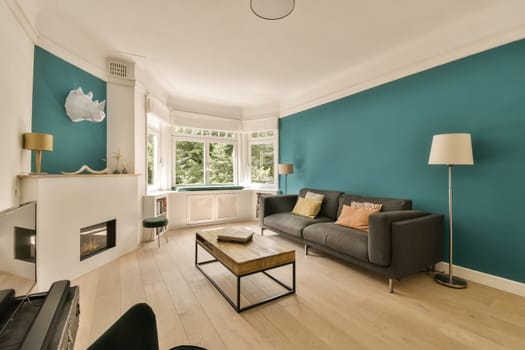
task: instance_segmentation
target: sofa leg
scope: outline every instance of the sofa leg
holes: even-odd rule
[[[394,292],[393,279],[391,278],[389,278],[389,293],[393,293]]]
[[[262,237],[263,235],[264,237],[264,228],[261,227],[260,233]]]
[[[309,247],[306,243],[304,246],[305,255],[308,255]]]

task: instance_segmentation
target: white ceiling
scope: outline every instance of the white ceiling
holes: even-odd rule
[[[199,105],[214,105],[234,117],[252,117],[270,114],[284,115],[479,51],[525,37],[525,0],[297,0],[294,12],[287,18],[276,21],[264,21],[250,12],[249,0],[44,0],[16,0],[36,32],[38,44],[60,48],[103,71],[106,57],[119,57],[136,62],[138,69],[162,86],[167,101],[174,107],[199,109]]]

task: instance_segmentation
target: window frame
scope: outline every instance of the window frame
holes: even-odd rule
[[[273,136],[254,137],[251,135],[257,131],[247,132],[247,160],[248,168],[246,173],[247,175],[247,182],[250,188],[269,189],[277,189],[279,180],[278,175],[278,145],[277,130],[267,130],[263,132],[273,131]],[[273,177],[274,179],[272,184],[265,184],[252,182],[252,146],[261,144],[273,144],[273,154],[274,160],[273,169]]]
[[[156,191],[160,189],[160,157],[161,133],[159,129],[148,127],[146,131],[146,181],[147,193]],[[154,144],[153,178],[153,183],[149,185],[148,166],[148,139],[150,135],[153,135],[156,141]]]
[[[210,129],[192,128],[176,126],[174,130],[178,128],[200,130],[206,130],[209,134],[205,136],[197,135],[178,134],[174,131],[172,134],[173,145],[172,150],[172,183],[174,187],[181,186],[203,187],[214,186],[226,186],[237,185],[239,180],[238,173],[238,167],[239,151],[238,153],[239,137],[238,132]],[[177,148],[177,141],[199,142],[204,144],[203,160],[204,168],[204,184],[179,184],[176,182]],[[209,168],[209,143],[220,143],[233,145],[232,159],[233,171],[233,183],[210,183]],[[212,131],[229,133],[233,133],[234,137],[230,138],[224,137],[211,136]]]

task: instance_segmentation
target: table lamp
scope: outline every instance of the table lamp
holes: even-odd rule
[[[23,138],[23,148],[28,150],[32,150],[36,151],[35,157],[36,163],[36,174],[41,174],[41,169],[42,151],[53,151],[53,135],[49,134],[37,133],[24,133]]]
[[[285,189],[284,194],[287,194],[287,175],[289,174],[293,174],[294,170],[294,168],[293,164],[278,164],[278,173],[280,174],[284,174],[285,176]]]
[[[435,282],[449,287],[458,289],[467,287],[467,282],[461,278],[453,276],[453,226],[452,203],[452,167],[455,165],[474,165],[473,158],[471,140],[471,135],[466,133],[460,134],[446,134],[434,135],[433,137],[428,164],[439,164],[448,166],[448,174],[449,184],[448,188],[449,198],[449,274],[442,273],[435,276]]]

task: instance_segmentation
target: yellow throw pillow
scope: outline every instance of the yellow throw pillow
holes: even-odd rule
[[[313,200],[320,201],[322,202],[324,199],[324,195],[322,194],[315,193],[313,192],[307,191],[304,198]]]
[[[364,230],[368,232],[368,220],[369,216],[380,211],[382,205],[369,206],[367,202],[365,205],[360,205],[364,203],[352,202],[350,206],[346,205],[343,205],[343,208],[336,222],[336,224],[343,226]]]
[[[307,217],[314,219],[319,212],[321,207],[322,201],[318,201],[301,197],[298,198],[297,202],[292,212],[294,214]]]

